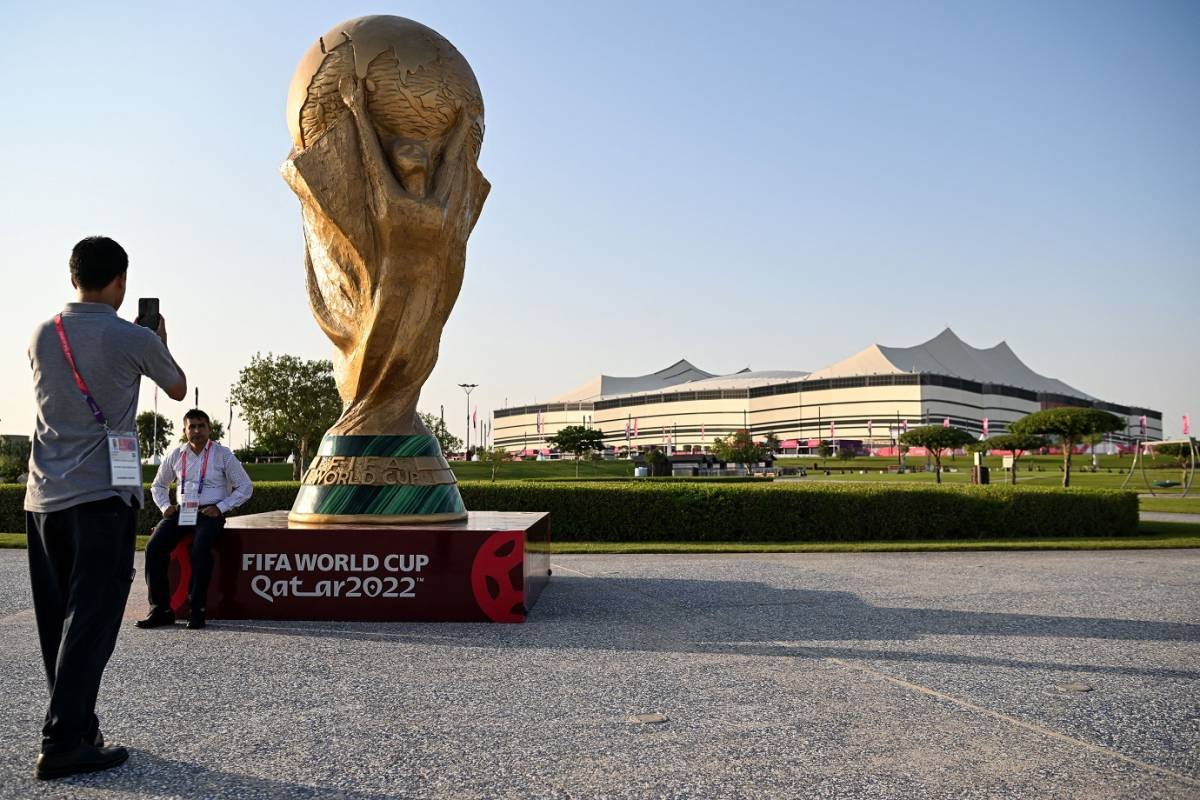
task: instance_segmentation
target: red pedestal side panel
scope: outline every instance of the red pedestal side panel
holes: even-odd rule
[[[470,512],[468,520],[439,524],[370,526],[366,525],[300,525],[288,522],[286,511],[231,517],[216,547],[214,571],[208,596],[207,616],[214,619],[523,622],[549,578],[550,515],[525,512]],[[186,615],[190,536],[185,538],[172,554],[170,573],[172,604],[178,616]]]

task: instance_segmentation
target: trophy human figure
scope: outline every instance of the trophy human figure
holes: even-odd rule
[[[315,319],[334,345],[334,372],[344,412],[324,438],[307,472],[289,519],[301,522],[416,522],[461,519],[466,514],[452,473],[437,443],[416,415],[421,388],[436,363],[441,333],[461,287],[468,239],[491,187],[476,165],[483,136],[483,106],[476,80],[464,57],[441,35],[409,19],[372,15],[342,23],[317,40],[301,60],[289,90],[288,121],[295,145],[281,172],[300,200],[306,248],[307,291]]]

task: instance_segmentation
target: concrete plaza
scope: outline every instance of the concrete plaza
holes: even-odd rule
[[[99,714],[108,739],[131,747],[129,764],[106,773],[41,784],[31,778],[45,696],[23,551],[0,551],[0,798],[586,798],[1180,798],[1200,796],[1200,551],[763,555],[741,556],[557,556],[553,581],[524,626],[216,622],[203,631],[132,629],[145,604],[140,568],[123,631],[102,688]]]

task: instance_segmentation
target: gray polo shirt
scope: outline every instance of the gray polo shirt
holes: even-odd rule
[[[53,318],[36,328],[28,352],[32,369],[37,415],[24,508],[36,512],[51,512],[118,495],[128,503],[143,504],[142,488],[112,488],[105,430],[96,420],[79,391],[57,335]],[[118,317],[114,308],[103,303],[68,303],[62,313],[63,325],[78,369],[113,431],[134,431],[141,377],[145,374],[165,389],[181,380],[180,372],[157,334]]]

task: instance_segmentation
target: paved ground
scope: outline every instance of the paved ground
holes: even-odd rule
[[[100,712],[106,735],[133,748],[130,764],[108,773],[41,785],[30,778],[44,698],[22,551],[0,551],[0,798],[519,798],[534,797],[683,798],[1194,798],[1200,795],[1200,550],[1100,552],[558,557],[554,581],[524,626],[291,623],[218,623],[205,631],[125,629],[104,682]],[[660,725],[630,722],[640,712],[666,715]],[[145,609],[140,595],[129,609],[130,620]]]
[[[1156,512],[1140,511],[1139,518],[1144,521],[1176,522],[1189,523],[1200,523],[1200,514],[1188,513],[1164,512]]]

